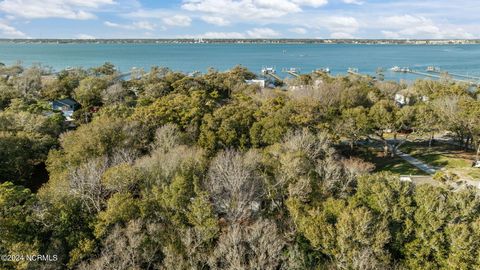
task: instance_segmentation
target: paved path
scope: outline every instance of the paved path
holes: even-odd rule
[[[400,181],[406,181],[414,183],[415,185],[428,184],[435,186],[443,186],[450,187],[453,192],[458,192],[469,186],[476,187],[480,195],[480,181],[475,181],[467,180],[456,182],[442,183],[438,181],[433,179],[431,175],[435,174],[437,171],[437,169],[427,164],[422,161],[415,158],[410,155],[397,150],[396,153],[398,156],[406,161],[410,164],[430,175],[430,176],[413,175],[409,175],[400,176]],[[361,145],[368,146],[368,143],[361,142]],[[381,148],[381,146],[373,145],[375,147]]]
[[[397,150],[396,152],[399,157],[400,157],[412,165],[423,171],[428,174],[435,174],[435,173],[437,170],[433,167],[411,156],[410,155]]]
[[[433,167],[409,155],[398,150],[395,151],[398,156],[417,168],[426,173],[432,175],[433,173],[434,175],[437,170]],[[381,148],[383,147],[377,144],[373,143],[373,144],[365,142],[359,142],[357,143],[368,147],[369,145],[374,147]]]

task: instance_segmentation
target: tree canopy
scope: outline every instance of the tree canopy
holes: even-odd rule
[[[352,151],[367,141],[376,141],[384,146],[385,158],[394,155],[403,142],[397,136],[401,134],[425,134],[429,136],[441,131],[450,131],[468,148],[474,146],[480,150],[480,104],[475,91],[467,91],[465,86],[446,81],[419,81],[409,86],[353,76],[335,77],[315,73],[304,75],[287,83],[284,88],[264,89],[245,82],[257,76],[243,67],[236,67],[224,72],[213,70],[192,76],[157,67],[148,73],[139,72],[127,80],[121,79],[115,67],[108,63],[98,68],[65,70],[46,81],[43,68],[0,67],[0,101],[0,254],[47,254],[59,256],[53,261],[0,261],[0,269],[11,269],[476,269],[480,268],[480,201],[474,188],[453,191],[444,187],[400,181],[398,174],[374,172],[374,164],[343,154],[345,145]],[[75,99],[81,106],[69,124],[61,112],[52,112],[49,102],[65,98]],[[395,100],[395,93],[410,97],[406,105]],[[46,168],[47,178],[42,180],[38,174],[39,167]]]

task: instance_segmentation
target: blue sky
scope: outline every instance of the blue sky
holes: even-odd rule
[[[111,0],[0,0],[0,38],[192,38],[281,38],[285,37],[292,38],[480,38],[480,0],[298,0]]]

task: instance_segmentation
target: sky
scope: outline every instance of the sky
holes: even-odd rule
[[[82,39],[105,38],[315,38],[324,39],[333,38],[454,39],[480,38],[480,0],[474,0],[0,0],[0,38],[77,38]]]

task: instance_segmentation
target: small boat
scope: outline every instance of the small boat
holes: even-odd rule
[[[275,74],[276,72],[274,68],[272,67],[264,67],[263,69],[262,67],[261,73],[265,75],[266,74]]]
[[[327,66],[326,68],[322,68],[314,70],[317,72],[330,73],[330,70]]]
[[[397,66],[392,67],[390,70],[396,72],[400,72],[401,68]]]
[[[440,68],[433,66],[428,66],[426,69],[427,72],[440,72]]]
[[[410,68],[406,67],[401,68],[397,66],[395,66],[390,69],[390,70],[394,72],[399,72],[406,73],[411,72]]]
[[[349,67],[347,72],[353,74],[358,74],[359,71],[358,68],[353,68]]]
[[[197,70],[196,70],[194,71],[193,71],[187,74],[188,77],[196,77],[202,74],[201,73],[201,72]]]

